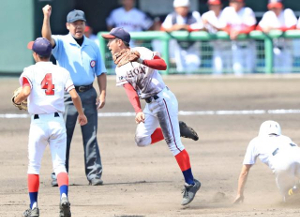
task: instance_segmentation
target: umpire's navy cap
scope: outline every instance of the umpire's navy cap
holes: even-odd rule
[[[121,27],[115,27],[117,28],[113,28],[109,33],[110,34],[102,34],[102,37],[106,39],[112,39],[116,38],[121,39],[121,40],[126,42],[129,43],[131,38],[129,33]]]
[[[78,10],[74,9],[74,10],[69,12],[67,16],[67,21],[68,23],[72,23],[79,20],[86,21],[85,14],[82,10]]]
[[[50,41],[45,38],[40,37],[33,41],[29,42],[27,46],[28,48],[28,49],[32,50],[38,54],[40,56],[45,57],[49,57],[51,54],[52,50],[52,46],[50,42]]]

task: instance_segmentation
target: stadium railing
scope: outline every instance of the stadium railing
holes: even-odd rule
[[[177,31],[169,33],[158,31],[147,31],[145,32],[131,32],[131,37],[134,42],[134,46],[143,46],[155,51],[159,52],[162,57],[167,63],[168,67],[167,71],[161,71],[162,74],[168,74],[185,73],[176,71],[176,63],[172,54],[172,46],[170,46],[170,41],[174,39],[184,41],[200,41],[201,61],[201,66],[196,70],[191,73],[197,74],[209,74],[213,73],[212,66],[213,47],[212,44],[215,40],[219,40],[230,41],[230,37],[226,32],[220,31],[215,34],[211,34],[205,31],[190,32],[184,31]],[[293,64],[290,72],[295,73],[300,72],[300,30],[289,30],[285,32],[278,30],[273,30],[266,34],[260,31],[253,31],[249,34],[243,34],[239,35],[237,40],[251,39],[255,41],[256,52],[255,69],[252,73],[263,73],[270,74],[281,70],[275,67],[273,63],[274,39],[290,39],[287,48],[291,52]],[[109,32],[99,32],[98,37],[100,44],[100,50],[105,59],[105,64],[109,74],[114,74],[114,64],[110,52],[107,47],[107,41],[101,37],[101,34]],[[232,74],[232,66],[228,66],[223,69],[223,74]],[[231,51],[231,47],[227,48]]]

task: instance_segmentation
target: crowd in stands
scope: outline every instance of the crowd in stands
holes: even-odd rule
[[[207,0],[209,10],[203,14],[190,10],[190,0],[174,0],[173,5],[174,9],[162,20],[158,18],[152,19],[147,13],[135,8],[135,0],[120,0],[122,6],[112,11],[106,20],[108,31],[115,27],[122,27],[129,32],[140,31],[158,30],[168,32],[183,30],[188,32],[199,31],[206,31],[212,34],[222,31],[227,32],[231,40],[216,40],[209,42],[212,49],[212,74],[224,74],[224,68],[231,68],[234,74],[239,75],[250,73],[255,71],[257,51],[256,41],[252,39],[236,40],[240,34],[249,34],[251,31],[256,30],[268,33],[273,30],[279,30],[284,31],[296,29],[300,29],[300,17],[298,21],[292,9],[285,8],[282,0],[269,0],[267,6],[268,10],[263,15],[262,19],[258,22],[252,9],[246,6],[244,0],[229,0],[229,5],[224,7],[221,0]],[[170,57],[175,60],[177,71],[187,73],[198,69],[201,64],[201,41],[185,41],[172,39],[170,42]],[[299,39],[286,39],[281,37],[273,40],[273,44],[274,68],[280,73],[284,73],[291,72],[293,65],[293,61],[298,49]],[[154,50],[161,52],[161,45],[159,40],[152,40],[152,46]],[[130,46],[136,46],[134,40]]]

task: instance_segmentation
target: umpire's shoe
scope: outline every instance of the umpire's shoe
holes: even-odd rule
[[[198,135],[195,131],[195,130],[190,127],[187,126],[185,122],[181,121],[179,121],[180,132],[180,136],[186,138],[193,139],[191,140],[197,141],[199,139]]]
[[[58,184],[56,176],[54,172],[52,173],[51,174],[51,186],[54,187],[58,187]]]
[[[71,217],[70,204],[67,197],[63,197],[62,199],[61,197],[60,208],[60,213],[59,217]]]
[[[35,207],[34,209],[30,209],[30,208],[26,210],[23,214],[23,217],[39,217],[39,208]]]
[[[194,179],[195,184],[193,185],[189,185],[185,184],[185,189],[183,191],[183,199],[181,204],[184,205],[186,205],[190,203],[194,198],[197,192],[200,188],[201,187],[201,183],[198,180]]]

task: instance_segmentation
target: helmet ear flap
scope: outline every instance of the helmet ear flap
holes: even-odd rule
[[[280,123],[274,122],[276,121],[268,120],[270,121],[266,121],[261,124],[259,132],[259,134],[257,135],[262,136],[267,136],[271,134],[281,135],[281,128],[279,124]]]

